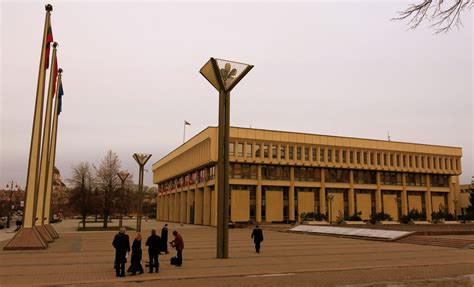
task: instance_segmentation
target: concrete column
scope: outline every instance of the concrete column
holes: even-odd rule
[[[376,181],[377,187],[375,196],[376,202],[376,213],[378,213],[382,212],[382,196],[381,187],[380,172],[377,172],[376,175]]]
[[[190,224],[194,224],[195,223],[190,220],[192,219],[191,217],[194,217],[194,210],[191,214],[192,208],[192,207],[194,204],[195,190],[198,190],[196,189],[190,189],[187,191],[186,204],[186,223]],[[192,214],[192,216],[190,215]]]
[[[295,197],[294,178],[294,167],[290,167],[290,178],[289,197],[289,219],[290,221],[294,221],[295,219]]]
[[[194,224],[202,225],[203,223],[203,189],[199,188],[198,187],[195,191],[194,203],[195,208],[194,209]]]
[[[186,212],[187,208],[187,195],[189,191],[189,189],[186,191],[182,191],[181,194],[180,212],[180,222],[182,223],[186,223],[187,221]]]
[[[408,213],[408,202],[407,189],[406,178],[406,174],[404,173],[402,173],[402,188],[401,199],[402,215],[407,215]]]
[[[277,159],[280,160],[282,159],[281,150],[281,144],[278,144],[277,147]]]
[[[257,170],[257,178],[256,197],[256,220],[258,223],[262,222],[262,180],[261,169],[261,165],[258,165]]]
[[[326,208],[326,204],[325,185],[325,171],[322,167],[321,169],[321,180],[320,197],[320,211],[323,215],[324,214],[327,212]]]
[[[432,219],[431,212],[432,214],[432,205],[431,200],[432,202],[431,193],[431,188],[430,177],[427,173],[427,175],[425,175],[426,179],[426,185],[427,189],[425,193],[425,211],[426,213],[427,221],[431,221]]]
[[[355,209],[354,190],[354,179],[353,170],[350,170],[350,185],[348,193],[348,202],[349,214],[350,216],[354,214],[355,213]]]
[[[211,195],[210,188],[207,186],[204,187],[203,200],[203,225],[210,225],[211,223]]]
[[[454,214],[455,214],[455,208],[454,204],[455,196],[454,197],[456,186],[456,181],[454,177],[455,176],[449,176],[448,179],[449,186],[448,201],[448,209],[449,213]]]

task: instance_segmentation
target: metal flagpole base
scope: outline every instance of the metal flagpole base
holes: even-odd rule
[[[59,238],[59,235],[51,224],[48,224],[44,225],[45,228],[53,239],[55,239]]]
[[[35,226],[34,229],[39,233],[43,240],[49,243],[53,242],[54,240],[53,238],[46,229],[44,225],[38,225],[40,226]]]
[[[44,241],[38,231],[34,228],[28,227],[30,228],[24,228],[20,229],[17,233],[3,248],[5,250],[33,250],[46,249],[48,246],[48,242]]]

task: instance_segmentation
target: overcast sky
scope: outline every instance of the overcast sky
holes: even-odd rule
[[[251,2],[232,3],[200,2],[65,2],[53,1],[52,26],[54,39],[59,42],[58,56],[59,66],[64,69],[63,80],[65,95],[59,125],[56,164],[66,179],[70,176],[72,166],[84,160],[98,165],[109,148],[118,154],[124,168],[137,175],[138,167],[132,158],[134,152],[152,153],[145,176],[145,184],[152,184],[151,164],[182,143],[184,119],[193,124],[187,127],[187,139],[210,125],[217,125],[218,92],[197,72],[210,56],[250,63],[256,66],[231,93],[231,124],[238,126],[377,139],[386,139],[388,129],[393,140],[463,147],[463,182],[469,182],[473,170],[473,11],[464,15],[462,29],[439,35],[425,25],[414,31],[408,30],[405,22],[391,21],[409,2]],[[44,18],[44,2],[15,2],[1,2],[0,185],[4,186],[12,179],[25,187]]]

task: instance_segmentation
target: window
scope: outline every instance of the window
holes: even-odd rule
[[[370,164],[373,165],[374,165],[374,153],[370,153]]]
[[[297,147],[297,160],[301,160],[302,159],[302,155],[301,152],[302,154],[302,149],[301,147]]]
[[[304,150],[304,159],[305,161],[309,161],[309,148],[305,147]]]
[[[381,157],[380,153],[377,153],[377,165],[381,165]]]
[[[267,165],[263,165],[262,168],[262,179],[269,180],[289,180],[290,178],[290,167],[286,166]]]
[[[294,148],[293,146],[289,146],[289,159],[292,160],[294,159]]]
[[[409,165],[409,167],[412,167],[412,157],[410,154],[408,157]]]
[[[338,163],[339,163],[340,158],[339,155],[340,151],[341,150],[337,149],[335,151],[335,162]]]
[[[265,144],[264,147],[263,154],[264,152],[264,158],[268,158],[269,156],[269,145]]]
[[[349,170],[341,169],[327,169],[325,172],[325,181],[328,182],[347,183],[349,183],[350,179],[349,178]]]
[[[356,163],[359,164],[361,163],[361,159],[360,156],[361,156],[359,151],[357,151],[356,154]]]
[[[381,172],[380,174],[380,178],[381,184],[386,185],[402,185],[402,175],[401,173],[391,172]]]
[[[243,155],[243,147],[244,147],[243,143],[238,143],[237,146],[237,156],[242,157]]]
[[[383,160],[385,167],[388,163],[387,162],[387,154],[383,153]]]
[[[280,148],[280,158],[282,159],[286,159],[286,146],[282,145]]]
[[[252,157],[252,144],[247,143],[246,145],[245,152],[246,156],[248,157]]]
[[[272,158],[276,159],[277,157],[277,147],[276,145],[272,145]]]
[[[394,164],[394,158],[393,154],[390,154],[390,166],[393,166]]]
[[[256,144],[255,147],[255,156],[257,157],[261,157],[260,144]]]
[[[328,149],[327,152],[328,152],[327,156],[328,160],[328,162],[332,162],[333,158],[332,157],[332,152],[333,150],[332,149]]]
[[[235,148],[235,143],[229,143],[229,154],[230,156],[234,156],[235,155],[234,146]]]
[[[418,162],[418,158],[419,160],[418,156],[413,157],[415,158],[415,167],[418,168],[419,167]]]
[[[351,165],[353,162],[354,164],[354,152],[352,151],[350,151],[350,156],[349,157]]]
[[[342,162],[345,163],[347,162],[346,155],[346,150],[342,150]]]
[[[376,172],[374,171],[366,171],[358,170],[353,172],[354,176],[354,181],[355,183],[364,184],[376,184]]]
[[[454,159],[450,158],[450,169],[453,170],[454,169],[453,166],[453,160]]]
[[[445,167],[444,165],[445,169],[448,169],[448,159],[446,158],[444,159],[445,163]]]
[[[312,148],[312,161],[316,161],[317,155],[317,149],[316,148]]]
[[[252,171],[251,169],[252,165],[246,164],[242,164],[241,169],[241,178],[248,179],[254,178],[252,176]]]
[[[431,169],[431,157],[427,157],[427,163],[428,169]]]
[[[364,164],[367,164],[367,152],[363,152],[363,160]]]
[[[425,162],[425,158],[423,155],[421,158],[421,168],[425,169],[423,168],[425,168],[425,164],[424,160]]]
[[[294,170],[295,180],[298,181],[308,181],[312,182],[313,181],[320,182],[320,170],[319,168],[315,168],[307,167],[309,168],[303,167],[295,167]]]
[[[397,167],[400,167],[400,156],[398,153],[396,156],[396,161]]]
[[[324,157],[325,149],[321,147],[320,150],[320,162],[324,162],[325,160],[325,155]]]

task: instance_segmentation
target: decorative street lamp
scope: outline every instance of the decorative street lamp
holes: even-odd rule
[[[121,191],[123,194],[124,190],[124,184],[129,175],[129,173],[125,172],[118,172],[117,175],[121,181]],[[121,228],[122,227],[123,215],[124,212],[121,210],[120,214],[119,223],[119,228]],[[127,201],[129,200],[128,195],[128,191],[127,194]]]
[[[230,92],[237,84],[253,67],[253,65],[219,59],[212,58],[200,69],[200,73],[219,91],[219,111],[218,146],[218,181],[217,198],[218,202],[217,229],[217,259],[228,258],[228,237],[229,207],[229,179],[228,175],[229,163],[229,155],[228,151],[229,145],[230,115]]]
[[[142,211],[143,189],[143,182],[144,166],[150,158],[153,155],[149,154],[140,154],[134,153],[133,157],[138,164],[139,166],[139,199],[138,203],[137,220],[136,230],[137,232],[141,232],[141,223]]]
[[[7,207],[8,205],[7,219],[6,228],[10,228],[11,214],[12,209],[14,209],[14,206],[12,200],[13,195],[14,191],[20,190],[18,184],[14,184],[13,179],[10,184],[11,185],[7,184],[6,187],[7,189],[10,188],[10,194],[8,203]]]

